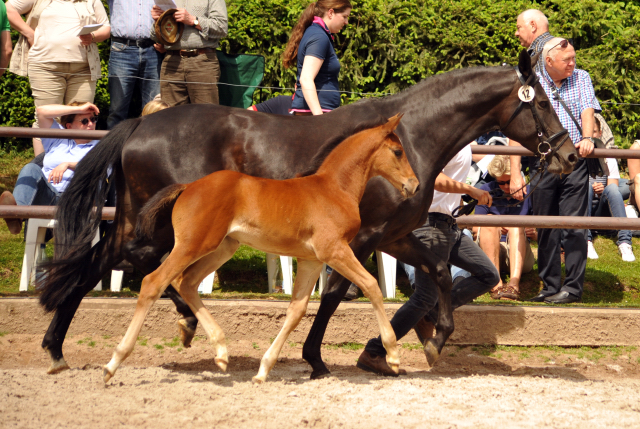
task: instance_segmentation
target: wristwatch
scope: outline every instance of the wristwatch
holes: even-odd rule
[[[196,27],[199,25],[199,20],[198,22],[197,16],[194,20],[193,26]]]

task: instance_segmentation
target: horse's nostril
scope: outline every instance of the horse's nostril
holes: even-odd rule
[[[568,161],[573,164],[575,164],[577,162],[577,158],[575,154],[570,154],[568,157]]]

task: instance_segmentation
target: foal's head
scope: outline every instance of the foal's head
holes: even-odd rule
[[[376,138],[380,139],[375,152],[372,157],[371,176],[379,175],[383,177],[391,183],[396,188],[400,191],[404,198],[412,197],[418,189],[419,183],[408,161],[402,145],[399,138],[394,132],[398,125],[403,114],[399,114],[389,119],[387,123],[371,130],[376,132],[377,136],[371,138]]]

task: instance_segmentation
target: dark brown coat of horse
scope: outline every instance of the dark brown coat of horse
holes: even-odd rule
[[[132,240],[138,212],[152,196],[169,185],[194,181],[212,172],[225,169],[265,178],[286,179],[318,166],[328,152],[323,149],[363,128],[381,124],[398,112],[405,112],[402,122],[396,131],[421,185],[416,197],[406,200],[385,180],[374,178],[368,184],[360,206],[361,228],[350,246],[361,263],[377,248],[408,264],[427,270],[439,287],[439,316],[436,335],[425,348],[429,361],[435,360],[454,328],[450,298],[451,280],[446,265],[410,233],[426,221],[433,194],[434,179],[455,153],[481,134],[498,129],[536,153],[539,143],[536,126],[542,126],[544,138],[564,130],[540,84],[534,84],[535,96],[532,102],[538,113],[538,120],[526,106],[510,121],[519,104],[518,91],[522,85],[513,67],[502,66],[462,69],[429,78],[398,94],[378,99],[363,100],[318,117],[291,117],[271,115],[212,105],[188,105],[165,110],[144,118],[126,121],[117,127],[79,163],[72,182],[61,199],[57,216],[58,247],[54,264],[50,265],[40,300],[47,311],[56,311],[42,344],[52,358],[51,373],[68,368],[62,354],[62,344],[73,315],[82,299],[112,267],[125,258],[148,274],[160,265],[161,257],[172,249],[174,243],[170,218],[159,217],[153,238],[147,241]],[[303,349],[303,356],[313,367],[312,379],[329,373],[321,358],[321,343],[328,321],[348,289],[349,281],[335,272],[331,277],[316,318]],[[91,247],[106,192],[105,180],[109,166],[113,167],[117,188],[118,205],[114,225],[96,246]],[[566,144],[546,156],[551,173],[571,172],[577,160],[577,154],[572,144]],[[180,321],[183,339],[188,345],[197,321],[189,308],[172,288],[167,288],[183,317]],[[531,58],[523,50],[517,68],[526,78],[534,73]]]

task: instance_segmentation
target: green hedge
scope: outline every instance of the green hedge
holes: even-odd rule
[[[628,2],[551,0],[534,3],[530,1],[450,0],[353,0],[354,7],[347,27],[337,36],[336,47],[342,64],[340,83],[342,90],[356,93],[343,95],[343,102],[347,103],[362,97],[361,93],[386,93],[399,91],[426,77],[458,68],[480,65],[496,65],[503,62],[514,63],[521,48],[515,36],[515,17],[526,8],[539,8],[548,15],[552,34],[573,39],[578,50],[578,66],[589,71],[607,119],[620,143],[625,146],[640,135],[640,107],[622,103],[640,103],[640,25],[637,18],[640,14],[639,1]],[[264,87],[292,88],[296,70],[284,70],[280,59],[291,29],[308,1],[294,0],[227,0],[230,26],[229,37],[223,40],[221,48],[227,52],[263,54],[266,59]],[[33,110],[27,81],[6,73],[0,82],[0,126],[28,126],[32,120]],[[99,84],[96,102],[105,115],[109,107],[105,78]],[[104,74],[108,58],[108,42],[101,45]],[[264,98],[289,90],[269,89],[261,91]]]

